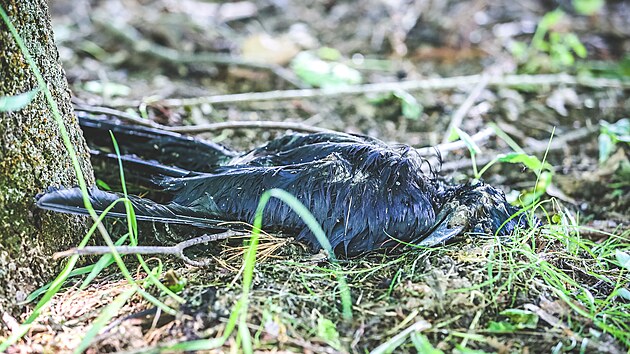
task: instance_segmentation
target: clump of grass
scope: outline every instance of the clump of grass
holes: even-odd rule
[[[352,302],[349,289],[345,277],[339,269],[334,252],[324,232],[318,222],[308,210],[296,197],[281,189],[271,189],[262,194],[256,211],[252,233],[249,242],[249,246],[244,257],[242,288],[242,292],[239,299],[233,308],[222,336],[218,338],[182,342],[165,347],[155,348],[157,352],[163,351],[180,350],[186,351],[214,349],[223,345],[235,329],[237,330],[237,343],[244,353],[253,353],[252,339],[246,321],[248,310],[249,298],[251,289],[263,218],[263,211],[270,198],[278,198],[291,207],[302,219],[316,237],[332,262],[333,268],[329,270],[335,275],[340,291],[343,317],[348,320],[352,318]]]
[[[535,156],[527,154],[523,149],[495,124],[491,124],[497,135],[502,139],[512,148],[514,152],[504,154],[500,154],[495,157],[480,169],[477,165],[476,156],[481,153],[481,149],[467,133],[456,127],[452,130],[449,140],[461,139],[466,146],[470,154],[473,172],[473,178],[479,180],[491,167],[497,163],[506,163],[523,165],[527,169],[536,175],[536,181],[532,188],[527,189],[519,194],[518,198],[514,198],[513,204],[525,207],[530,207],[544,195],[552,182],[553,174],[553,169],[551,165],[546,162],[547,150],[545,153],[542,160]],[[550,144],[556,130],[554,129],[549,140]]]
[[[490,296],[490,302],[502,316],[512,316],[510,321],[487,321],[486,333],[514,333],[540,328],[539,317],[545,311],[532,304],[523,307],[521,294],[526,293],[529,301],[536,303],[536,294],[560,299],[573,313],[555,323],[547,323],[552,327],[560,327],[572,332],[582,350],[597,348],[601,334],[609,334],[621,343],[630,347],[630,276],[630,253],[629,230],[621,230],[617,233],[605,233],[580,226],[579,219],[554,201],[539,201],[549,183],[541,183],[545,173],[552,174],[552,169],[545,160],[526,155],[514,142],[504,138],[516,153],[498,156],[479,170],[474,161],[480,150],[464,132],[457,131],[456,135],[467,144],[473,161],[474,177],[479,179],[495,162],[522,163],[535,174],[537,180],[531,192],[519,201],[526,207],[519,212],[527,212],[530,216],[530,229],[517,231],[508,242],[497,237],[478,257],[486,261],[486,280],[473,286],[446,290],[448,294],[481,292]],[[455,346],[462,351],[470,340],[488,344],[487,336],[451,331],[448,338],[452,339],[461,335],[462,341]],[[400,333],[378,347],[390,349],[402,345]],[[471,328],[479,325],[482,312],[477,312],[471,323]],[[585,231],[599,235],[595,240],[583,236]],[[535,221],[533,214],[542,215],[545,223]],[[564,350],[561,340],[553,350]],[[394,273],[393,280],[398,280],[401,270]],[[415,341],[408,337],[418,349],[417,332]],[[518,306],[513,309],[501,308],[507,306]],[[393,284],[386,293],[391,294]],[[506,135],[498,131],[500,137]]]
[[[292,239],[287,237],[278,237],[260,230],[259,243],[257,253],[257,260],[263,261],[269,258],[277,258],[277,252],[292,242]],[[248,247],[245,243],[240,246],[228,247],[221,252],[221,256],[214,259],[224,268],[233,271],[238,271],[236,265],[239,259],[243,259]],[[240,239],[246,240],[250,238],[252,234],[243,234],[243,235],[230,238],[235,240]]]
[[[565,13],[560,8],[545,14],[540,20],[529,45],[523,42],[517,41],[510,42],[510,50],[512,54],[519,62],[522,71],[526,73],[538,73],[542,71],[549,71],[556,72],[569,69],[573,66],[578,58],[583,59],[587,57],[587,50],[576,34],[571,32],[565,33],[554,29],[565,17]]]
[[[541,294],[552,294],[566,304],[578,316],[559,324],[576,332],[578,340],[594,335],[587,332],[592,325],[602,334],[607,333],[627,346],[630,346],[630,290],[629,264],[624,264],[622,260],[630,254],[629,230],[610,233],[595,230],[580,226],[577,219],[567,210],[552,202],[551,205],[557,210],[553,216],[544,207],[545,203],[539,203],[536,207],[543,214],[548,216],[547,223],[527,231],[519,231],[510,242],[504,243],[498,242],[488,256],[487,272],[492,286],[496,287],[494,294],[514,294],[510,302],[515,304],[518,290],[527,291],[531,295],[537,292]],[[599,240],[592,240],[581,235],[586,231],[600,235]]]

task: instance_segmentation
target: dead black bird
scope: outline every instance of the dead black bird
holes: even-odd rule
[[[228,221],[252,222],[260,196],[266,189],[281,188],[292,194],[306,206],[320,223],[337,255],[351,256],[380,248],[390,247],[402,242],[429,246],[448,241],[465,232],[509,234],[516,228],[528,226],[523,216],[511,217],[519,211],[507,202],[502,192],[482,182],[463,184],[449,184],[434,173],[424,173],[421,168],[425,160],[408,146],[391,146],[371,137],[334,133],[292,134],[281,137],[246,153],[237,153],[216,144],[150,128],[119,125],[108,120],[81,117],[80,122],[94,157],[117,163],[116,155],[103,151],[110,145],[108,129],[116,136],[127,175],[136,182],[170,195],[170,201],[162,203],[134,196],[130,197],[138,220],[183,224],[204,228],[221,229],[219,224]],[[270,199],[264,213],[263,229],[280,230],[297,235],[297,239],[306,243],[315,251],[322,247],[301,219],[286,205],[276,199]],[[52,190],[36,198],[40,208],[62,212],[86,214],[79,188]],[[121,195],[91,187],[90,198],[95,210],[102,211]],[[124,215],[124,207],[120,203],[107,215],[119,218]]]

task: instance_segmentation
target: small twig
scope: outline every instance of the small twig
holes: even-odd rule
[[[421,319],[413,324],[390,339],[384,343],[380,345],[370,352],[370,354],[378,354],[387,353],[392,351],[403,343],[410,334],[414,332],[421,332],[431,328],[431,324],[425,320]]]
[[[169,131],[180,133],[189,133],[187,134],[218,131],[228,129],[273,129],[290,130],[314,133],[340,133],[333,130],[312,126],[297,122],[275,121],[229,121],[225,122],[213,123],[197,125],[173,127],[169,127]]]
[[[437,149],[441,156],[445,156],[447,152],[461,149],[466,148],[466,144],[461,140],[456,140],[458,141],[444,143],[431,147],[416,148],[416,150],[420,156],[426,156],[435,155]],[[476,143],[481,145],[491,137],[495,135],[495,130],[491,127],[486,127],[480,131],[470,137]]]
[[[179,64],[209,64],[232,65],[267,70],[298,88],[308,88],[292,72],[279,65],[256,62],[246,60],[229,55],[209,52],[201,53],[183,53],[177,50],[156,44],[146,39],[138,30],[131,26],[120,23],[113,24],[111,20],[104,20],[97,17],[92,17],[93,22],[104,29],[125,42],[129,45],[129,49],[137,53],[148,55],[162,61]]]
[[[482,75],[481,79],[475,86],[471,91],[466,99],[459,107],[455,112],[452,117],[442,141],[442,144],[445,144],[449,142],[449,137],[451,136],[453,129],[458,128],[461,124],[464,118],[468,113],[479,96],[486,87],[491,76],[487,73]],[[450,150],[441,150],[441,158],[445,158],[448,154]],[[463,140],[459,142],[464,143]]]
[[[196,261],[191,259],[184,254],[184,250],[194,245],[222,240],[234,237],[248,235],[245,232],[229,230],[224,232],[216,234],[207,234],[188,240],[183,241],[173,246],[118,246],[114,247],[115,251],[120,254],[162,254],[173,255],[190,265],[200,267],[207,265],[209,261]],[[99,255],[112,253],[112,248],[105,246],[89,246],[82,248],[73,248],[66,251],[59,252],[54,254],[52,258],[56,259],[73,255]]]
[[[567,132],[560,136],[554,137],[549,146],[549,151],[556,151],[566,148],[570,142],[577,141],[583,139],[599,130],[598,126],[595,125],[582,128],[576,130]],[[441,171],[444,172],[462,169],[471,167],[472,163],[471,159],[463,159],[461,160],[449,162],[442,164]],[[547,150],[548,142],[546,141],[536,141],[529,144],[531,146],[523,149],[525,152],[530,155],[542,153]],[[480,156],[475,158],[478,165],[484,165],[491,161],[494,158],[490,156]]]
[[[117,117],[136,124],[139,125],[159,129],[168,130],[170,127],[156,123],[151,120],[145,119],[137,115],[130,113],[107,107],[86,105],[82,104],[74,103],[74,110],[77,111],[95,114],[102,114]]]
[[[399,90],[410,91],[455,89],[477,84],[482,80],[483,75],[465,76],[394,82],[316,89],[284,90],[209,96],[205,97],[164,99],[160,104],[169,107],[194,106],[205,104],[220,104],[246,102],[311,98],[324,97],[341,97],[349,95],[356,95],[372,93],[394,92]],[[572,85],[597,88],[608,87],[625,89],[630,87],[630,80],[623,80],[572,76],[567,74],[552,74],[548,75],[498,75],[489,78],[487,85],[493,87],[536,86],[561,85]],[[140,105],[140,101],[127,101],[113,105],[120,107],[134,107]]]
[[[452,117],[442,141],[442,143],[448,143],[450,134],[454,128],[458,128],[461,124],[464,118],[468,113],[477,99],[485,88],[486,88],[491,75],[483,74],[480,81],[477,83],[466,99],[459,107],[455,112]]]

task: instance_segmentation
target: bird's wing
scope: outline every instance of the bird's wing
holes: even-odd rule
[[[354,135],[342,133],[319,133],[315,134],[289,134],[273,140],[266,144],[231,160],[228,165],[278,166],[315,161],[323,158],[334,152],[338,152],[351,146],[369,146],[373,148],[387,148],[386,144],[377,139],[360,135]]]
[[[283,166],[227,166],[217,169],[215,173],[183,178],[164,178],[160,184],[176,197],[171,204],[209,213],[219,219],[252,222],[260,197],[264,191],[274,188],[280,188],[292,194],[306,206],[322,226],[333,247],[343,244],[342,254],[356,254],[380,247],[392,237],[404,240],[416,238],[430,230],[435,223],[435,214],[430,187],[415,170],[407,169],[404,159],[396,159],[376,153],[371,157],[358,150],[355,162],[340,154],[334,153],[325,158],[314,161]],[[318,250],[319,244],[297,215],[286,204],[271,198],[264,212],[263,225],[271,228],[297,231],[298,237]]]
[[[164,165],[174,166],[191,171],[206,172],[227,162],[239,154],[220,145],[171,132],[140,126],[123,125],[111,119],[89,117],[85,115],[79,115],[79,122],[87,142],[93,150],[113,151],[110,130],[116,138],[121,154],[138,156],[145,160],[152,160]]]

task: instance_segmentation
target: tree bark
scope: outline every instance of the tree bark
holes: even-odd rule
[[[87,229],[87,218],[46,212],[36,209],[34,205],[34,197],[50,186],[72,186],[78,183],[70,159],[63,144],[59,130],[41,90],[32,102],[23,109],[13,112],[0,112],[0,285],[0,318],[6,313],[16,317],[22,310],[18,304],[29,293],[50,280],[59,267],[59,263],[52,261],[51,254],[77,244]],[[88,151],[70,102],[70,93],[54,42],[47,2],[43,0],[20,1],[0,0],[0,4],[18,31],[44,78],[58,106],[79,158],[87,183],[92,184],[94,179]],[[9,96],[24,93],[37,87],[37,80],[6,25],[0,19],[0,96]],[[0,334],[3,326],[0,320]]]

